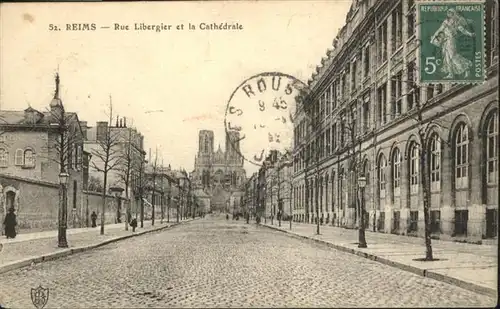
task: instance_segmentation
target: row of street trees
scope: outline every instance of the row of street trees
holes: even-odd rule
[[[435,126],[442,128],[448,128],[441,120],[429,120],[424,115],[432,101],[423,102],[419,96],[420,88],[416,80],[416,73],[418,66],[414,65],[406,67],[398,78],[392,78],[389,82],[405,85],[406,92],[397,97],[393,95],[389,100],[390,106],[395,106],[404,97],[410,96],[414,106],[405,114],[401,115],[397,109],[392,109],[383,117],[406,117],[415,127],[415,131],[418,141],[411,141],[417,149],[419,161],[418,168],[418,177],[422,190],[424,214],[425,232],[424,242],[426,247],[425,260],[430,261],[434,259],[431,240],[430,203],[430,163],[434,154],[429,151],[433,136],[428,134],[430,127]],[[373,126],[368,123],[362,125],[367,125],[371,129],[364,132],[360,129],[355,109],[346,111],[340,118],[341,126],[340,131],[341,139],[346,138],[346,143],[333,154],[348,159],[347,172],[349,176],[349,183],[354,191],[353,208],[360,210],[357,215],[359,234],[359,247],[367,247],[365,236],[365,229],[367,224],[364,194],[359,194],[358,190],[363,191],[364,184],[360,185],[359,181],[364,182],[370,179],[366,177],[365,160],[362,152],[367,149],[379,150],[375,143]],[[320,174],[319,159],[320,143],[313,143],[316,147],[306,148],[305,156],[306,202],[306,212],[311,213],[312,205],[309,205],[309,198],[311,182],[308,175],[312,162],[314,168],[315,188],[318,193],[318,181]],[[309,124],[305,143],[309,143],[318,132],[319,125],[313,102],[312,92],[304,91],[297,99],[303,105]],[[316,222],[317,226],[316,233],[320,234],[319,215],[319,206],[318,195],[316,194],[315,202]],[[443,85],[430,85],[434,88]],[[405,75],[409,77],[405,79],[400,77]]]
[[[89,191],[100,192],[101,198],[100,235],[104,234],[104,227],[108,189],[116,189],[109,186],[110,173],[112,172],[116,175],[123,186],[126,208],[125,229],[128,230],[128,225],[131,218],[131,193],[140,204],[140,226],[144,227],[144,203],[148,193],[151,192],[152,198],[152,222],[154,226],[155,214],[155,198],[158,190],[162,195],[162,221],[163,223],[165,198],[163,193],[165,182],[180,188],[178,179],[170,176],[167,178],[166,170],[160,162],[157,150],[153,160],[146,161],[145,154],[142,149],[134,149],[137,145],[137,139],[131,127],[126,130],[117,130],[108,124],[105,131],[98,135],[90,154],[93,159],[89,161],[90,168],[102,174],[103,182],[100,181],[100,177],[90,176],[85,189]],[[68,168],[71,163],[73,152],[76,146],[83,146],[83,135],[79,129],[78,119],[75,113],[66,113],[64,106],[59,97],[60,79],[56,73],[56,88],[49,112],[51,117],[51,127],[57,131],[58,137],[55,144],[51,146],[57,155],[47,158],[59,165],[60,171],[60,184],[59,229],[59,247],[67,247],[66,234],[67,222],[67,190]],[[111,124],[113,117],[113,103],[110,95],[107,115]],[[167,193],[168,222],[172,198],[170,189]],[[191,186],[189,186],[189,194],[191,194]]]

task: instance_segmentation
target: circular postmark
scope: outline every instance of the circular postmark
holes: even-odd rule
[[[273,149],[283,153],[292,151],[294,135],[294,125],[296,114],[308,92],[307,85],[293,76],[278,72],[267,72],[252,76],[241,83],[232,93],[227,104],[224,122],[226,134],[226,143],[231,143],[231,149],[249,163],[260,167]]]

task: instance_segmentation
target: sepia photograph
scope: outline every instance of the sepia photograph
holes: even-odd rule
[[[426,308],[495,307],[498,302],[499,143],[498,64],[499,49],[498,0],[268,0],[212,1],[36,2],[0,3],[0,308]]]

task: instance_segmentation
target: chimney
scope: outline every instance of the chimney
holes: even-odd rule
[[[106,138],[107,132],[108,122],[102,121],[96,123],[96,140],[99,141],[104,141]]]
[[[83,135],[83,137],[86,141],[87,139],[87,121],[80,121],[80,125]]]
[[[126,117],[124,117],[124,127],[126,128],[127,127],[126,122]]]
[[[120,128],[123,128],[123,118],[121,118],[120,121]]]
[[[117,114],[116,121],[116,127],[119,127],[119,118]]]

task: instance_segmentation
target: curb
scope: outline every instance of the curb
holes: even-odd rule
[[[133,234],[126,235],[120,236],[115,237],[96,244],[65,249],[55,252],[49,253],[39,256],[31,257],[16,261],[11,262],[4,265],[0,266],[0,274],[8,272],[17,269],[48,261],[56,260],[60,258],[87,251],[106,245],[122,240],[147,234],[162,231],[186,223],[193,221],[194,220],[188,220],[178,223],[176,222],[170,225],[163,226],[158,228],[145,231],[137,232]]]
[[[497,296],[497,290],[472,283],[424,269],[389,260],[369,253],[335,244],[322,240],[301,235],[272,226],[260,224],[260,225],[276,231],[284,233],[291,237],[302,240],[312,241],[335,249],[341,251],[353,254],[396,268],[416,274],[425,277],[446,283],[457,286],[464,289],[481,294],[496,298]]]

